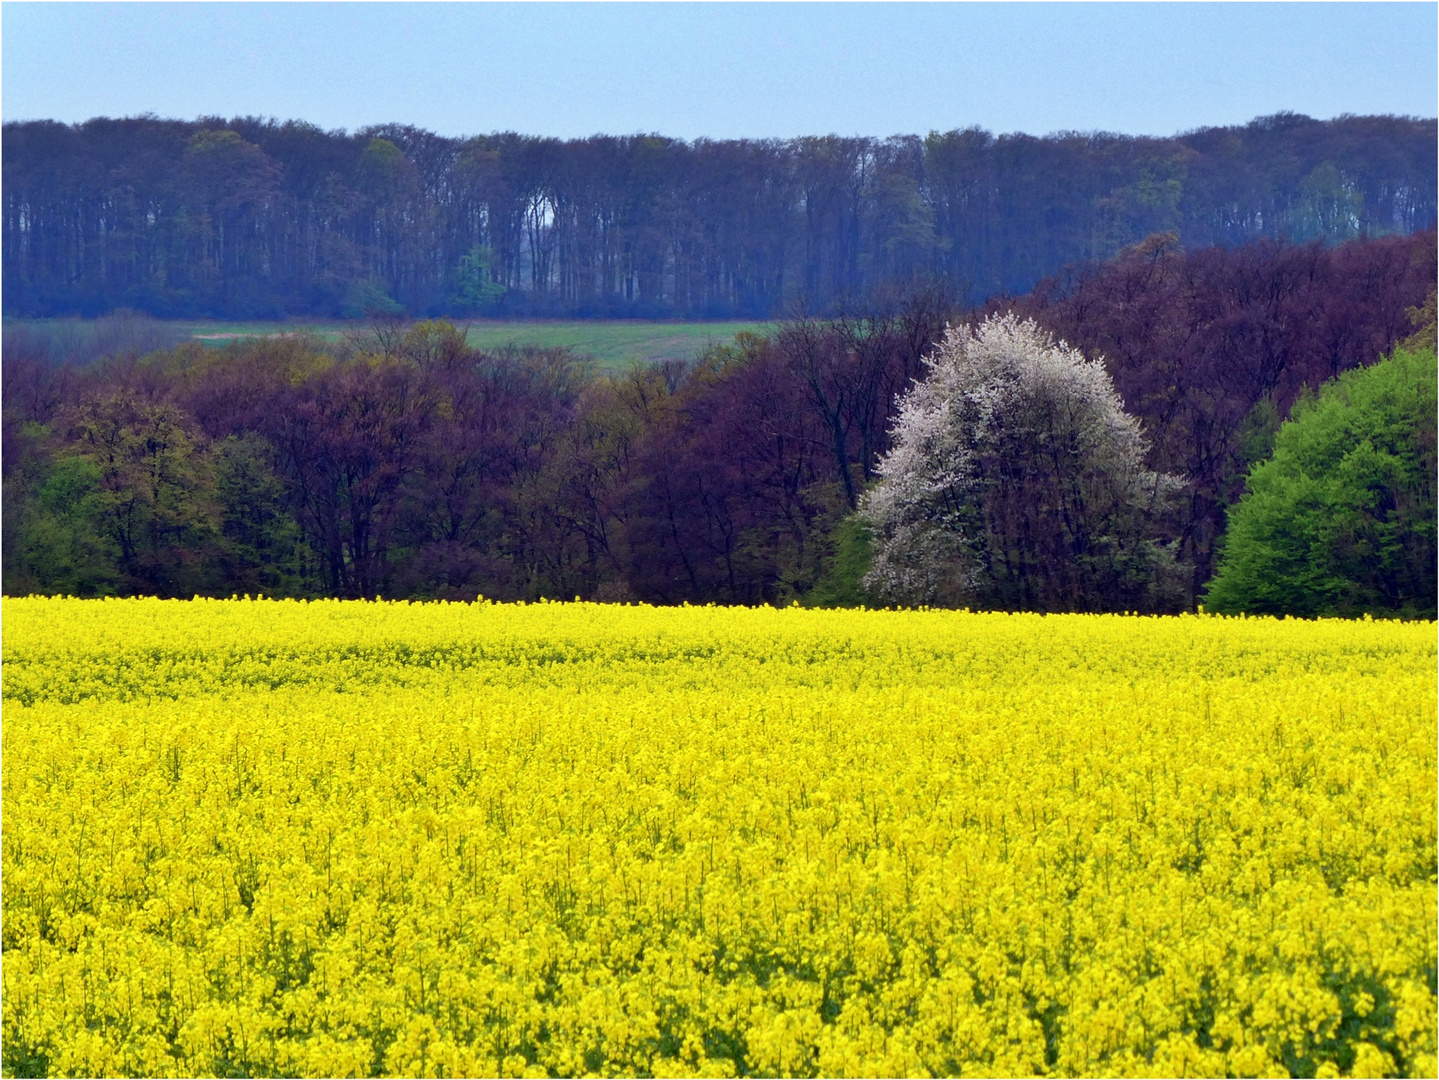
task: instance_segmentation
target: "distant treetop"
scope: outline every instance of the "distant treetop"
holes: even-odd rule
[[[1104,259],[1154,233],[1172,233],[1187,250],[1270,239],[1332,243],[1363,235],[1407,234],[1433,225],[1436,213],[1436,122],[1431,119],[1344,116],[1327,122],[1282,112],[1241,126],[1204,128],[1166,139],[1087,133],[993,135],[978,128],[885,138],[823,136],[778,140],[683,140],[647,135],[562,140],[504,133],[455,140],[402,124],[328,133],[309,123],[244,117],[95,119],[72,127],[49,120],[6,124],[3,131],[3,310],[9,316],[94,315],[123,307],[160,316],[262,318],[402,311],[412,315],[748,318],[852,308],[894,284],[938,280],[969,301],[1023,293],[1064,267]]]

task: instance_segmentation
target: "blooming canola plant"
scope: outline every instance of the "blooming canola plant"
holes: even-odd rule
[[[1435,1075],[1435,636],[1433,623],[532,604],[9,599],[4,602],[3,1041],[7,1074],[330,1075],[828,1074]]]

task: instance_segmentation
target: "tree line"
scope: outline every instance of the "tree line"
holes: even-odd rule
[[[1335,375],[1373,362],[1406,336],[1437,275],[1434,232],[1333,245],[1271,243],[1186,251],[1171,234],[1155,236],[1006,303],[973,308],[931,283],[854,314],[786,319],[768,338],[744,334],[695,360],[600,372],[567,350],[473,350],[453,323],[382,318],[338,345],[301,335],[239,342],[218,350],[194,342],[77,364],[46,354],[37,338],[7,333],[3,366],[4,588],[7,593],[443,597],[634,599],[660,603],[862,603],[869,555],[855,515],[893,443],[897,401],[926,371],[925,358],[946,332],[1003,311],[1030,320],[1104,363],[1126,411],[1141,424],[1146,467],[1178,484],[1158,538],[1182,571],[1160,606],[1193,607],[1214,572],[1216,547],[1251,466],[1267,458],[1294,402]],[[1117,596],[1081,603],[1133,608]]]
[[[1362,235],[1408,234],[1433,225],[1436,213],[1436,121],[1382,116],[1321,120],[1281,113],[1242,126],[1205,128],[1167,139],[1066,132],[1041,138],[971,129],[921,136],[684,141],[648,135],[561,140],[504,133],[458,140],[400,124],[347,132],[258,118],[96,119],[75,126],[47,121],[6,123],[3,130],[3,309],[10,316],[98,315],[122,306],[162,317],[270,318],[404,312],[413,317],[500,315],[749,318],[860,307],[893,283],[937,282],[966,304],[1025,292],[1066,266],[1106,259],[1151,233],[1173,232],[1188,249],[1241,246],[1261,238],[1337,243]]]

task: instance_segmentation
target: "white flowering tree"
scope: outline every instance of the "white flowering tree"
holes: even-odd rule
[[[871,593],[888,602],[1049,611],[1167,610],[1182,603],[1183,577],[1170,545],[1162,543],[1160,514],[1180,485],[1175,479],[1144,468],[1145,442],[1136,419],[1126,414],[1103,364],[1052,338],[1033,321],[995,315],[974,329],[951,329],[927,361],[928,375],[901,399],[891,452],[879,464],[880,482],[861,500],[860,515],[873,536],[873,563],[863,583]]]

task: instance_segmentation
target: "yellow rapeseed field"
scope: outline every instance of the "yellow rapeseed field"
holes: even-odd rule
[[[6,1074],[299,1075],[829,1074],[1436,1075],[1436,636],[1434,624],[618,606],[13,599],[3,603],[3,1049]]]

